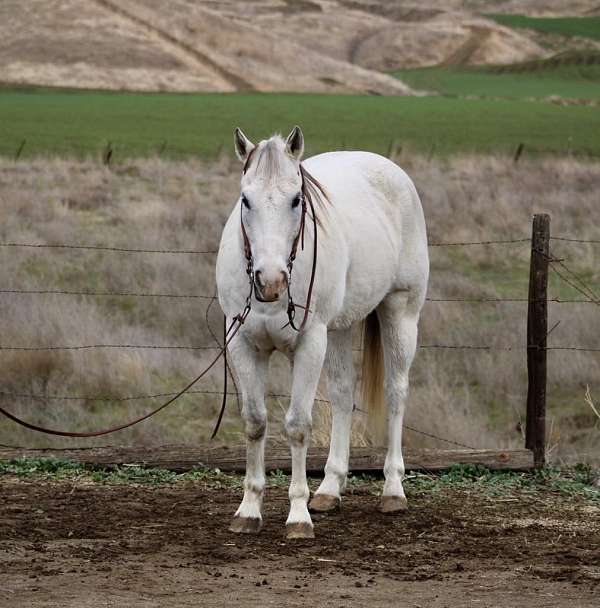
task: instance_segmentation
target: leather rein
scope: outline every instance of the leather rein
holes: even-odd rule
[[[295,331],[301,332],[307,321],[316,271],[317,255],[317,221],[310,189],[317,189],[326,197],[323,187],[300,165],[300,173],[302,180],[302,211],[300,228],[293,242],[288,262],[288,305],[287,309],[288,323]],[[243,222],[243,216],[241,213],[241,228],[244,244],[244,254],[247,262],[246,271],[249,278],[250,288],[243,311],[234,317],[228,327],[225,319],[223,345],[216,356],[202,372],[175,395],[150,412],[124,424],[95,431],[83,432],[65,431],[48,428],[25,421],[0,406],[0,413],[14,422],[28,429],[55,436],[88,438],[105,435],[131,427],[155,415],[170,405],[188,391],[212,369],[222,356],[224,360],[225,378],[222,406],[211,439],[216,436],[224,413],[227,397],[227,348],[242,326],[250,313],[253,292],[258,301],[262,301],[256,293],[253,272],[253,260],[250,243]],[[306,303],[304,307],[293,302],[290,289],[292,270],[297,251],[298,243],[304,250],[304,234],[307,210],[307,202],[310,209],[314,230],[312,267]],[[296,307],[304,308],[304,316],[299,327],[294,324]],[[244,173],[247,171],[252,152],[251,152],[244,166]]]

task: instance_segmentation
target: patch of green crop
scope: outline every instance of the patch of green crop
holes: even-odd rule
[[[570,17],[533,17],[516,14],[488,14],[486,16],[503,25],[514,28],[525,28],[549,34],[554,34],[571,37],[575,36],[593,39],[600,40],[600,17],[596,16],[582,17],[578,16]]]
[[[497,98],[523,100],[532,98],[539,99],[554,97],[569,99],[595,100],[600,98],[600,64],[591,66],[568,66],[551,70],[529,71],[496,71],[487,67],[435,67],[410,69],[395,71],[394,75],[416,89],[431,91],[449,96],[464,97],[470,96],[486,98]]]
[[[468,100],[439,97],[405,97],[299,94],[146,94],[79,91],[1,89],[0,94],[0,154],[12,157],[25,140],[21,158],[49,155],[99,158],[108,140],[114,148],[113,161],[117,164],[127,158],[155,155],[159,143],[167,141],[163,156],[177,158],[193,156],[213,158],[223,151],[231,152],[233,127],[240,125],[252,139],[259,139],[278,131],[286,134],[294,124],[300,124],[306,133],[307,155],[335,149],[359,149],[386,154],[392,143],[428,154],[447,155],[458,152],[511,153],[519,143],[525,142],[527,153],[563,153],[567,150],[582,154],[600,156],[600,113],[593,107],[573,106],[561,107],[546,103],[494,100]]]
[[[437,92],[445,96],[515,99],[542,99],[552,97],[583,100],[600,100],[600,53],[593,51],[566,51],[545,59],[540,59],[505,65],[471,66],[444,66],[398,70],[393,74],[415,88]]]

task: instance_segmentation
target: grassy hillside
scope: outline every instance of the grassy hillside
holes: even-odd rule
[[[503,25],[516,28],[525,28],[545,33],[562,35],[567,36],[576,36],[600,40],[600,17],[595,16],[585,17],[531,17],[523,15],[513,14],[488,14],[486,16],[491,18]]]
[[[115,145],[115,158],[153,155],[159,152],[168,157],[197,156],[208,158],[216,156],[223,147],[229,152],[233,126],[240,125],[253,137],[262,137],[277,130],[286,131],[296,122],[305,128],[309,153],[342,148],[357,148],[387,153],[392,140],[413,150],[446,155],[457,152],[511,152],[519,142],[526,142],[528,151],[559,152],[567,151],[600,156],[600,114],[596,108],[493,100],[461,100],[438,97],[398,97],[280,94],[148,94],[4,89],[0,95],[0,154],[11,157],[23,144],[22,157],[41,155],[97,156],[108,141]]]

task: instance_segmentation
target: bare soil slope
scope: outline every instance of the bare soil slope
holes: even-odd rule
[[[422,606],[451,608],[468,605],[503,607],[596,607],[600,577],[598,507],[559,495],[491,499],[456,489],[412,498],[410,509],[400,516],[389,518],[374,511],[376,498],[355,489],[355,494],[345,498],[342,512],[315,518],[316,540],[285,541],[284,524],[288,502],[285,488],[269,488],[265,509],[265,526],[259,536],[241,537],[228,533],[227,527],[240,495],[239,490],[206,487],[199,483],[154,486],[109,486],[78,482],[25,482],[3,480],[0,495],[0,605],[37,607],[92,606],[290,606],[338,607],[345,606]]]
[[[0,4],[0,82],[57,86],[111,89],[226,92],[242,90],[328,92],[369,92],[379,94],[412,94],[406,85],[382,72],[398,68],[446,63],[498,63],[520,61],[547,54],[530,32],[510,30],[484,17],[479,13],[506,10],[506,4],[498,1],[476,4],[458,0],[441,5],[430,0],[415,4],[392,3],[381,0],[258,0],[254,1],[140,0],[6,0]],[[511,12],[561,14],[560,4],[527,3],[510,1]],[[589,14],[595,10],[592,1],[581,0],[569,10],[570,14]]]

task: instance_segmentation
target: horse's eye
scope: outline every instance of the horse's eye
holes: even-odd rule
[[[247,198],[243,193],[241,196],[242,204],[248,209],[250,209],[250,204]]]
[[[292,202],[292,208],[295,208],[300,204],[301,200],[301,195],[299,194],[295,196]]]

